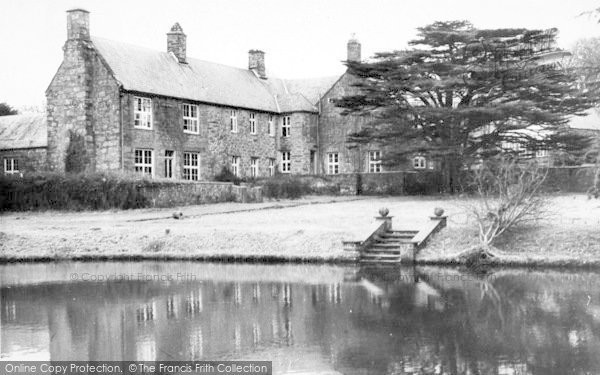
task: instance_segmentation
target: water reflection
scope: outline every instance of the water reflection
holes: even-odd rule
[[[431,268],[414,269],[361,269],[324,266],[234,266],[191,263],[113,264],[10,265],[0,266],[1,294],[0,359],[101,360],[193,360],[244,359],[273,360],[276,373],[292,372],[362,374],[578,374],[600,373],[600,274],[590,273],[500,271],[487,278],[479,278],[456,271]],[[72,268],[107,268],[103,272],[131,272],[131,266],[166,274],[181,269],[198,277],[184,281],[162,282],[158,281],[118,280],[100,282],[68,280],[65,276]]]

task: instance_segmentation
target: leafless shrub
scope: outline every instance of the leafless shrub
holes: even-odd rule
[[[513,158],[502,157],[483,162],[474,172],[472,184],[477,196],[470,205],[469,213],[478,225],[479,239],[481,245],[487,248],[492,245],[495,239],[511,228],[529,222],[538,220],[544,217],[546,213],[547,200],[541,193],[541,189],[547,174],[548,169],[533,161],[523,161]]]

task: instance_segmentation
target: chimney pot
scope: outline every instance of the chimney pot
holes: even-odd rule
[[[67,32],[68,40],[90,40],[89,21],[89,11],[82,9],[72,9],[67,11]]]
[[[167,33],[167,52],[173,53],[179,62],[180,63],[186,63],[186,36],[183,31],[179,23],[175,23],[172,27],[169,33]]]
[[[266,73],[264,52],[260,50],[249,50],[249,69],[255,72],[261,79],[266,79]]]

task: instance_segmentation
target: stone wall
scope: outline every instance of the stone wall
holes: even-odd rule
[[[207,127],[201,125],[199,134],[188,134],[183,132],[183,121],[181,105],[179,100],[140,94],[125,93],[122,98],[123,119],[123,148],[124,168],[125,172],[134,172],[134,149],[148,149],[153,150],[153,159],[154,177],[159,178],[165,177],[165,150],[175,151],[173,170],[174,178],[179,179],[183,178],[183,152],[201,152],[201,162],[200,179],[205,175],[202,155],[207,149]],[[134,128],[134,97],[150,98],[152,107],[152,129]],[[204,124],[202,116],[199,124]]]
[[[321,115],[319,121],[319,143],[320,147],[319,164],[319,170],[323,173],[327,173],[328,153],[335,152],[339,153],[339,163],[340,173],[351,173],[368,171],[367,166],[367,154],[369,149],[380,149],[376,146],[360,146],[353,148],[348,148],[346,141],[349,134],[359,131],[365,125],[369,119],[361,116],[341,116],[342,109],[335,106],[333,100],[341,98],[348,95],[353,95],[358,93],[357,89],[351,85],[356,82],[356,78],[346,73],[339,80],[322,98],[320,102]]]
[[[277,164],[277,142],[281,134],[279,126],[281,121],[278,115],[242,109],[236,109],[237,113],[238,133],[232,133],[230,129],[230,113],[233,108],[204,105],[200,112],[205,112],[206,122],[208,129],[208,147],[206,155],[206,175],[209,179],[220,173],[223,167],[231,168],[231,156],[240,156],[240,166],[239,173],[240,177],[249,177],[251,158],[258,158],[258,176],[268,176],[269,158]],[[254,114],[256,123],[256,134],[251,134],[250,127],[250,114]],[[273,118],[273,135],[268,135],[268,121],[271,114]]]
[[[553,191],[564,192],[583,193],[593,186],[594,174],[597,168],[591,167],[554,167],[549,169],[544,185],[547,190]]]
[[[238,133],[231,132],[230,127],[231,108],[170,98],[152,96],[141,94],[127,93],[122,100],[125,111],[124,132],[124,155],[126,171],[134,171],[134,149],[139,148],[153,149],[155,157],[155,177],[165,177],[164,158],[165,150],[175,151],[174,179],[180,179],[183,175],[183,152],[200,152],[200,180],[211,180],[225,167],[231,169],[231,156],[240,156],[239,177],[249,177],[251,158],[258,158],[259,176],[268,176],[269,158],[277,162],[276,144],[279,133],[275,132],[274,137],[268,134],[267,125],[270,114],[240,109],[237,110]],[[153,110],[153,129],[139,129],[134,127],[134,114],[133,99],[136,96],[151,98]],[[199,134],[185,133],[183,129],[183,103],[198,105]],[[256,135],[250,132],[250,113],[255,114],[256,126]],[[278,116],[273,116],[273,125],[276,131],[279,121]]]
[[[311,159],[311,155],[316,155],[317,149],[317,144],[316,140],[317,136],[317,115],[310,113],[300,112],[285,115],[290,117],[291,125],[289,137],[280,137],[279,151],[289,151],[291,158],[291,174],[311,174],[315,172],[314,159]],[[281,120],[279,123],[279,136],[281,133]]]
[[[442,182],[442,174],[438,171],[422,171],[418,172],[410,171],[399,171],[397,172],[371,173],[353,173],[332,175],[316,176],[306,176],[301,179],[311,187],[311,190],[317,192],[321,191],[329,193],[333,191],[343,195],[431,195],[441,193],[443,189]]]
[[[93,133],[90,112],[92,105],[90,97],[90,83],[93,69],[92,64],[94,52],[92,44],[89,40],[77,39],[68,39],[63,48],[64,52],[63,61],[46,92],[48,125],[48,168],[53,171],[64,172],[66,151],[68,147],[70,130],[83,136],[86,142],[86,150],[94,150]]]
[[[444,193],[444,184],[443,173],[438,170],[419,171],[390,172],[378,173],[355,173],[319,176],[307,176],[302,179],[309,184],[314,191],[336,191],[343,195],[432,195]],[[545,190],[553,192],[578,193],[585,193],[593,184],[595,167],[556,167],[550,169],[544,185]]]
[[[48,131],[48,169],[64,173],[66,152],[69,145],[70,131],[84,136],[87,164],[86,171],[100,171],[119,170],[121,161],[120,156],[119,91],[118,84],[94,49],[90,41],[73,39],[65,42],[63,61],[46,92]]]
[[[320,148],[319,165],[319,171],[325,174],[328,172],[328,153],[339,152],[339,173],[369,173],[369,151],[380,151],[383,158],[393,152],[393,148],[375,142],[361,145],[351,145],[347,143],[348,136],[364,128],[372,118],[368,116],[342,115],[343,109],[336,107],[334,101],[345,96],[359,94],[359,90],[353,86],[359,80],[346,72],[322,98],[320,102],[321,114],[319,120],[319,144]],[[392,166],[382,165],[382,172],[390,172],[414,170],[410,156],[405,162],[399,162]],[[439,162],[427,158],[427,169],[440,170]],[[421,174],[422,170],[415,170]]]
[[[390,172],[386,173],[357,173],[333,175],[327,176],[328,179],[340,185],[340,193],[346,195],[403,195],[407,194],[405,184],[410,178],[406,176],[413,173],[408,172]]]
[[[19,149],[9,150],[0,150],[0,173],[4,175],[4,160],[7,158],[14,158],[18,160],[18,165],[19,171],[23,174],[42,171],[46,169],[47,150],[43,147],[38,148]]]
[[[154,207],[171,207],[198,204],[224,202],[241,202],[245,203],[256,202],[262,202],[261,188],[257,187],[237,186],[230,183],[220,182],[192,182],[184,181],[172,182],[158,182],[141,188],[143,195],[147,197]]]
[[[93,168],[97,171],[113,171],[120,170],[121,166],[121,136],[120,123],[121,109],[119,105],[120,95],[119,85],[98,55],[93,54],[90,99],[92,103],[91,112],[91,123],[94,140],[94,157]]]

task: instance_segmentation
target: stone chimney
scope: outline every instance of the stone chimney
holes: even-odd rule
[[[179,23],[175,23],[172,27],[169,33],[167,33],[167,51],[172,52],[180,63],[186,63],[186,36],[183,31]]]
[[[67,11],[67,30],[68,40],[90,40],[89,23],[89,11],[82,9],[72,9]]]
[[[265,79],[267,78],[266,75],[264,52],[259,50],[249,50],[249,69],[255,72],[260,78]]]
[[[352,62],[360,62],[361,60],[361,45],[355,37],[353,34],[351,38],[348,42],[347,45],[347,61]]]

